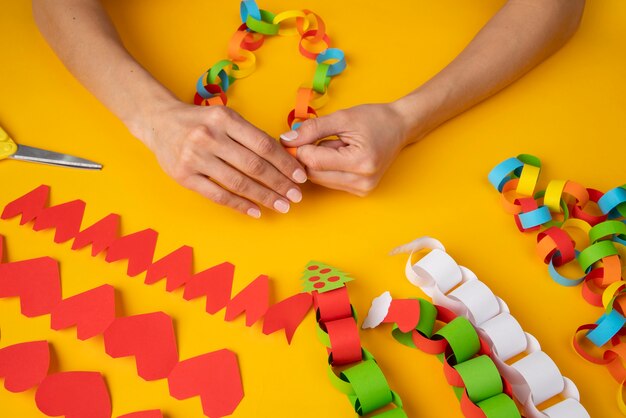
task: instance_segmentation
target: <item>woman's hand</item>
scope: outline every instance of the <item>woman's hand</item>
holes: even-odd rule
[[[402,148],[406,145],[407,133],[403,116],[394,103],[388,104],[369,104],[338,111],[329,115],[307,120],[295,131],[291,131],[281,135],[282,143],[288,147],[297,147],[297,159],[306,166],[309,179],[313,182],[327,187],[352,193],[359,196],[365,196],[375,188]],[[316,145],[317,140],[337,135],[338,140],[323,141]]]
[[[245,120],[235,112],[223,106],[200,107],[176,101],[151,114],[143,126],[133,131],[155,154],[164,171],[182,185],[201,194],[216,203],[230,207],[255,218],[260,217],[261,213],[255,202],[281,213],[289,212],[290,202],[298,202],[303,198],[297,183],[304,183],[307,179],[304,169],[278,142]]]

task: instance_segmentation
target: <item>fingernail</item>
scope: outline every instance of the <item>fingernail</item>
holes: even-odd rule
[[[291,201],[295,203],[301,202],[302,198],[302,194],[298,189],[292,188],[286,194],[287,198]]]
[[[256,219],[258,219],[261,217],[261,213],[258,209],[254,208],[250,208],[247,212],[247,215]]]
[[[282,213],[286,213],[288,212],[290,207],[288,203],[285,201],[281,200],[277,200],[274,204],[274,208],[279,212]]]
[[[298,134],[296,131],[292,130],[291,131],[281,134],[280,137],[283,140],[288,142],[297,139],[298,135]]]
[[[305,172],[301,169],[299,168],[295,170],[292,176],[292,177],[296,182],[300,183],[304,183],[307,181],[307,177]]]

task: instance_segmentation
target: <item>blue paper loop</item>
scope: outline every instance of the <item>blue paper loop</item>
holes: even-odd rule
[[[258,6],[254,0],[243,0],[240,4],[240,12],[242,23],[246,23],[247,17],[249,15],[258,20],[261,20],[261,15],[260,10]]]
[[[552,217],[548,207],[544,205],[536,209],[531,211],[519,214],[519,219],[523,228],[528,229],[544,224],[552,220]]]
[[[329,76],[334,76],[339,74],[345,70],[346,66],[345,54],[341,49],[335,48],[328,48],[319,54],[316,59],[317,63],[321,64],[328,60],[337,60],[337,62],[329,65],[329,68],[327,74]]]
[[[603,195],[598,201],[598,205],[603,214],[609,214],[621,204],[626,202],[626,189],[621,187],[617,187],[610,190]]]
[[[492,169],[488,176],[489,181],[500,193],[505,183],[511,179],[510,174],[516,170],[522,168],[524,164],[520,160],[516,158],[510,158],[502,162]]]
[[[550,260],[548,266],[548,270],[550,275],[555,282],[563,286],[570,287],[576,286],[582,282],[585,278],[585,273],[582,277],[574,279],[567,278],[559,273],[553,263],[554,258],[561,255],[559,251],[556,251]],[[579,252],[578,250],[575,250],[576,256],[578,256]]]
[[[626,318],[614,309],[607,313],[604,314],[596,321],[597,327],[589,332],[586,336],[592,343],[599,347],[607,343],[622,327],[626,322]]]

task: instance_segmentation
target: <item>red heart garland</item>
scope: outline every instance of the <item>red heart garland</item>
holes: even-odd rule
[[[111,324],[115,318],[115,290],[113,286],[106,284],[63,300],[55,308],[51,314],[51,329],[58,330],[66,328],[76,325],[77,329],[77,337],[81,340],[85,340],[97,335],[102,334]]]
[[[146,314],[117,318],[114,321],[104,333],[105,350],[111,357],[116,358],[130,356],[134,356],[136,360],[137,372],[139,376],[146,380],[155,380],[166,378],[178,360],[178,354],[175,335],[171,318],[163,312],[156,312]]]
[[[152,262],[157,241],[158,233],[151,229],[146,229],[132,234],[126,235],[114,241],[109,246],[105,260],[109,262],[117,261],[123,259],[128,259],[127,274],[133,277],[145,271]]]
[[[185,300],[191,300],[199,297],[206,296],[206,311],[210,314],[215,314],[226,306],[230,299],[235,266],[231,263],[225,262],[193,275],[186,285],[183,296]]]
[[[61,300],[61,289],[58,265],[57,261],[49,257],[43,257],[23,261],[0,264],[0,297],[20,297],[21,313],[27,317],[34,317],[50,313]]]
[[[0,376],[5,378],[4,386],[8,391],[16,393],[25,391],[40,384],[46,376],[48,372],[50,360],[50,356],[49,347],[47,341],[34,341],[16,344],[0,349]]]
[[[244,312],[246,313],[246,326],[250,327],[260,319],[265,313],[269,306],[269,281],[267,275],[261,275],[247,286],[234,297],[229,302],[226,309],[225,320],[230,322]]]
[[[109,394],[104,380],[100,373],[75,371],[76,372],[62,372],[49,375],[43,381],[37,390],[35,397],[36,405],[43,414],[50,416],[65,416],[65,418],[111,418],[111,403]]]
[[[153,284],[166,277],[166,290],[170,292],[178,288],[186,283],[192,275],[193,267],[193,248],[188,246],[182,246],[154,263],[148,267],[145,280],[145,284]]]
[[[75,200],[43,209],[38,215],[33,226],[34,231],[39,231],[52,228],[56,228],[54,242],[59,243],[65,242],[73,238],[79,233],[86,204],[81,200]]]
[[[168,378],[169,390],[172,397],[181,400],[196,396],[200,396],[204,414],[208,417],[215,418],[231,415],[243,398],[243,390],[238,362],[234,352],[224,349],[182,361],[175,366]]]
[[[50,186],[42,185],[6,205],[0,217],[2,219],[9,219],[21,214],[20,226],[36,218],[47,205],[49,198]]]
[[[77,234],[74,240],[72,247],[73,250],[77,250],[92,244],[92,256],[95,256],[107,248],[119,237],[120,215],[112,213]]]
[[[313,302],[312,294],[306,293],[301,293],[292,296],[278,303],[271,306],[267,311],[264,317],[263,329],[263,333],[268,335],[284,328],[288,343],[290,343],[297,328],[304,319],[309,311]]]

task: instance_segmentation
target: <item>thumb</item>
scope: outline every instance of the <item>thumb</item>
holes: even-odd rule
[[[297,147],[308,144],[312,144],[321,139],[340,133],[340,132],[346,128],[342,126],[340,114],[337,112],[317,118],[312,118],[305,121],[295,130],[284,133],[280,135],[281,142],[286,147]]]

